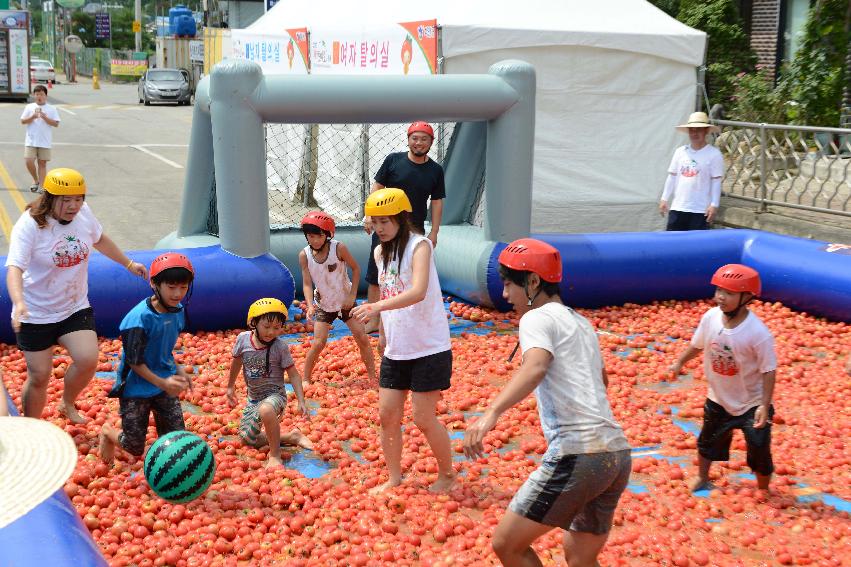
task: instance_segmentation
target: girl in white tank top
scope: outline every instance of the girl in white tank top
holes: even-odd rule
[[[381,442],[389,474],[388,482],[375,488],[374,493],[402,484],[401,458],[402,446],[401,422],[408,391],[412,391],[412,403],[416,426],[423,432],[438,463],[437,478],[430,488],[434,492],[444,492],[450,489],[455,479],[448,433],[436,416],[436,404],[441,398],[441,390],[448,389],[451,375],[451,349],[449,329],[434,261],[432,244],[428,239],[411,231],[409,223],[410,204],[403,190],[397,189],[381,189],[372,193],[367,200],[365,214],[372,217],[373,227],[381,243],[373,250],[379,273],[380,300],[375,303],[357,305],[351,315],[365,322],[380,312],[380,331],[386,343],[379,381],[379,412],[381,423]]]

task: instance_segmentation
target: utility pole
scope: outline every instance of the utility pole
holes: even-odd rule
[[[135,0],[135,20],[141,24],[142,20],[142,9],[141,0]],[[141,29],[141,25],[138,30],[135,34],[135,51],[139,52],[142,50]]]

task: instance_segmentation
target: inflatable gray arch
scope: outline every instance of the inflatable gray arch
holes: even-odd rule
[[[345,123],[385,123],[414,121],[457,122],[452,149],[445,162],[447,195],[441,227],[441,240],[435,256],[443,289],[477,303],[491,304],[488,292],[488,267],[497,243],[530,235],[535,104],[535,70],[530,64],[512,59],[494,64],[488,74],[421,76],[307,76],[263,75],[259,64],[242,60],[227,60],[217,65],[198,86],[192,125],[186,178],[178,230],[159,241],[157,248],[189,248],[219,243],[225,251],[250,259],[270,252],[291,269],[296,282],[301,281],[297,255],[306,243],[299,228],[270,231],[264,123],[320,124]],[[371,242],[359,227],[341,227],[336,236],[347,244],[357,259],[365,259]],[[466,224],[466,216],[474,203],[477,182],[485,173],[485,208],[482,228]],[[206,233],[214,184],[220,237]]]

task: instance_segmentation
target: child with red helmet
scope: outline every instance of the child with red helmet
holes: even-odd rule
[[[708,394],[704,407],[703,426],[698,440],[699,468],[698,478],[691,484],[694,491],[711,487],[709,474],[712,461],[725,461],[729,459],[729,449],[734,429],[741,429],[747,445],[747,464],[755,472],[759,489],[767,489],[774,469],[770,448],[773,391],[777,364],[772,334],[761,320],[747,308],[747,304],[761,292],[760,275],[752,268],[739,264],[729,264],[717,269],[710,282],[716,287],[714,298],[716,306],[704,314],[689,346],[670,367],[671,374],[675,377],[681,372],[683,365],[703,351],[704,355],[704,369],[708,384]]]
[[[531,544],[555,527],[565,530],[564,551],[568,565],[593,565],[608,536],[619,497],[627,485],[631,469],[630,447],[620,426],[614,419],[606,394],[607,379],[595,331],[586,319],[562,303],[558,287],[563,275],[559,250],[539,240],[525,238],[513,242],[499,254],[499,270],[503,283],[503,296],[520,314],[519,339],[523,357],[521,366],[479,419],[467,427],[463,447],[468,458],[478,458],[484,455],[483,440],[496,424],[501,414],[534,392],[548,448],[542,459],[541,467],[531,474],[515,495],[494,533],[492,546],[505,565],[538,564]]]
[[[157,257],[150,266],[150,284],[153,294],[140,302],[125,316],[119,327],[123,345],[121,360],[116,381],[108,396],[119,398],[121,430],[106,422],[101,429],[99,453],[104,462],[111,462],[117,446],[136,456],[143,455],[150,413],[154,415],[158,435],[186,429],[178,394],[191,387],[190,378],[174,360],[173,349],[179,334],[184,328],[186,321],[183,301],[189,297],[194,279],[194,269],[188,258],[182,254],[169,252]]]
[[[315,362],[325,347],[329,333],[334,321],[338,318],[348,326],[358,347],[370,381],[376,381],[375,363],[371,345],[363,324],[350,315],[357,297],[357,285],[351,283],[360,281],[360,267],[344,244],[334,239],[335,225],[333,218],[322,212],[309,212],[302,220],[301,227],[308,244],[299,254],[299,263],[301,268],[304,294],[308,318],[314,320],[314,338],[313,343],[305,358],[304,381],[310,383]],[[349,279],[348,268],[352,269],[352,280]]]

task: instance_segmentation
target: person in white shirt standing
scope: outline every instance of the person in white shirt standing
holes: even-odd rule
[[[721,185],[724,169],[723,157],[716,147],[707,143],[706,139],[709,132],[716,133],[720,130],[711,124],[708,117],[703,111],[691,114],[687,123],[677,126],[677,130],[688,133],[690,144],[676,148],[668,170],[668,174],[659,206],[659,211],[662,216],[668,215],[666,231],[706,230],[714,219],[720,203]]]
[[[678,375],[687,361],[704,351],[704,369],[708,384],[707,398],[704,406],[703,425],[697,444],[699,459],[699,473],[691,487],[695,491],[711,487],[709,474],[712,461],[727,461],[734,429],[741,430],[746,441],[748,466],[754,471],[759,489],[767,490],[774,469],[770,447],[772,418],[774,413],[772,402],[777,364],[772,333],[763,322],[747,308],[747,304],[761,292],[760,275],[752,268],[739,264],[729,264],[717,269],[710,282],[716,286],[714,300],[717,305],[704,314],[694,334],[690,345],[670,368],[673,378]]]
[[[562,261],[558,249],[540,240],[525,238],[510,243],[499,255],[499,273],[503,283],[503,296],[521,316],[519,327],[519,346],[522,351],[522,364],[478,420],[467,426],[463,447],[467,458],[475,459],[484,455],[484,439],[504,412],[534,392],[547,449],[542,458],[540,467],[530,475],[515,495],[493,534],[493,548],[503,565],[542,565],[532,546],[534,541],[555,528],[564,529],[564,550],[566,563],[572,567],[589,567],[597,565],[596,558],[608,538],[617,504],[628,483],[631,467],[630,447],[622,429],[615,419],[606,395],[607,378],[596,333],[589,321],[561,302]]]
[[[56,168],[46,174],[43,194],[28,207],[15,224],[11,234],[9,252],[6,261],[7,273],[6,284],[13,307],[11,316],[18,347],[24,354],[27,366],[27,376],[22,395],[23,414],[28,417],[40,418],[46,403],[48,386],[53,370],[53,346],[58,344],[67,349],[72,361],[65,374],[63,396],[57,410],[73,423],[86,423],[75,407],[75,400],[95,374],[98,358],[98,347],[93,311],[88,300],[88,261],[92,247],[139,277],[147,279],[147,267],[129,259],[103,231],[101,225],[85,202],[86,184],[81,173],[67,168]]]
[[[52,128],[59,127],[60,117],[56,108],[47,103],[47,89],[42,85],[37,85],[34,89],[35,102],[27,105],[21,115],[21,123],[27,126],[25,141],[25,164],[34,181],[30,188],[31,192],[38,192],[44,183],[46,173],[47,162],[51,160]]]

